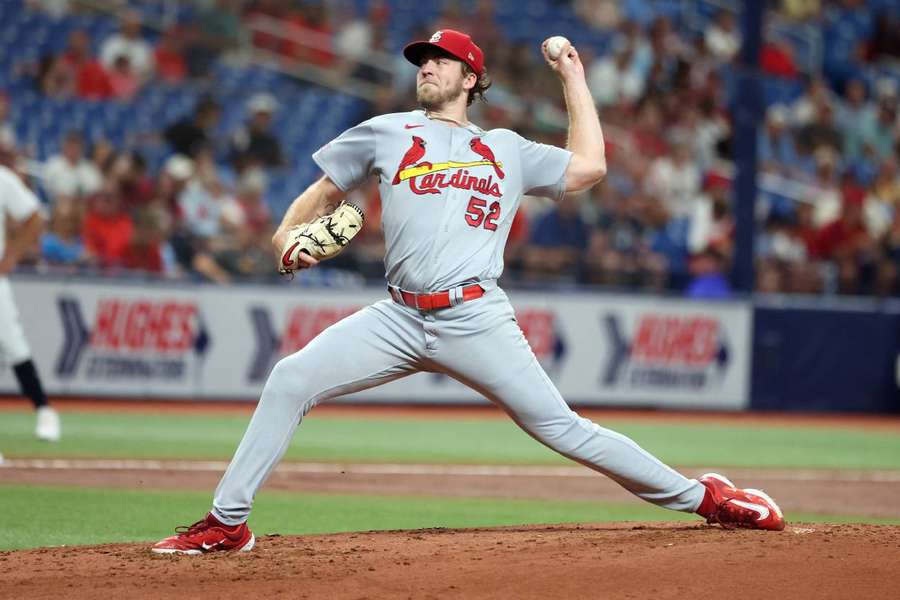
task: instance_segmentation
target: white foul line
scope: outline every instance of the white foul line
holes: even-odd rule
[[[277,467],[276,472],[298,474],[336,474],[434,476],[524,477],[549,477],[580,478],[597,477],[596,473],[584,467],[564,466],[463,465],[420,464],[314,463],[285,462]],[[47,470],[167,471],[223,473],[229,464],[224,461],[94,459],[23,459],[7,458],[0,463],[0,468]],[[755,478],[773,481],[900,483],[900,470],[869,470],[763,469],[734,468],[726,470],[743,478]],[[703,473],[704,469],[690,468],[690,472]]]

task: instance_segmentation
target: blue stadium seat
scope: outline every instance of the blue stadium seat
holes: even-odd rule
[[[786,79],[775,77],[766,77],[762,79],[763,85],[763,91],[766,107],[777,103],[786,104],[790,104],[802,95],[804,86],[802,81]]]
[[[687,272],[689,255],[687,243],[689,224],[689,219],[685,217],[673,219],[661,230],[653,234],[651,242],[651,250],[664,256],[668,260],[670,272],[674,274],[683,274]]]
[[[713,19],[723,8],[721,3],[708,0],[695,2],[695,8],[699,15],[704,18],[705,23],[707,23]]]
[[[653,5],[653,10],[657,16],[664,16],[669,17],[672,21],[678,23],[681,19],[682,13],[685,7],[685,3],[680,0],[656,0]]]
[[[622,7],[624,13],[628,20],[634,21],[642,25],[646,25],[654,18],[655,14],[653,8],[648,0],[623,0]]]

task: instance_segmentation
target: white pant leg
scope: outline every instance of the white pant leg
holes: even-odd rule
[[[411,312],[386,300],[369,306],[329,327],[302,349],[278,362],[269,376],[256,409],[240,444],[215,493],[212,513],[225,524],[236,524],[247,520],[256,493],[284,454],[301,420],[313,406],[324,400],[373,387],[418,371],[418,359],[424,344],[422,329]]]
[[[10,366],[19,364],[29,359],[31,354],[20,319],[9,280],[5,277],[0,277],[0,364],[5,363]]]
[[[433,359],[443,371],[483,394],[503,409],[530,435],[557,452],[607,476],[644,500],[669,509],[693,512],[703,499],[704,488],[698,481],[686,478],[651,455],[630,439],[579,416],[570,409],[535,357],[514,318],[514,312],[504,292],[498,289],[490,292],[481,299],[463,304],[437,316],[439,340]]]

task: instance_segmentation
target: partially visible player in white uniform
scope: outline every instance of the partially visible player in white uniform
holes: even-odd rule
[[[603,134],[577,51],[566,42],[555,61],[543,50],[548,63],[561,79],[570,116],[567,150],[531,142],[508,130],[484,131],[467,120],[466,106],[488,86],[482,51],[463,33],[442,29],[428,41],[407,45],[403,54],[418,67],[417,98],[422,110],[378,116],[346,131],[312,156],[325,174],[293,202],[272,242],[283,261],[288,229],[334,211],[347,193],[374,175],[379,180],[386,247],[385,264],[390,296],[329,327],[300,351],[279,361],[270,375],[253,418],[215,494],[212,510],[205,518],[152,546],[153,552],[198,554],[215,550],[250,550],[256,540],[246,524],[255,494],[285,452],[302,418],[319,402],[424,371],[445,373],[478,391],[502,409],[531,436],[556,451],[613,479],[640,498],[666,508],[695,513],[725,526],[780,530],[785,522],[775,502],[759,490],[740,490],[720,474],[688,479],[650,455],[631,440],[578,416],[568,407],[536,359],[515,320],[513,308],[496,282],[502,271],[503,248],[521,196],[526,193],[560,199],[564,193],[589,189],[606,175]],[[317,261],[300,254],[306,268]]]
[[[37,416],[35,434],[40,439],[48,441],[59,441],[61,433],[60,420],[56,411],[50,407],[31,354],[14,300],[12,289],[7,276],[16,266],[25,252],[36,242],[43,228],[44,219],[39,200],[11,168],[15,155],[14,150],[5,143],[0,148],[0,363],[11,366],[23,394],[31,400],[36,409]]]

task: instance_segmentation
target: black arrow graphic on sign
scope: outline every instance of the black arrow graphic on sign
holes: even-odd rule
[[[281,342],[272,325],[268,309],[261,307],[251,307],[250,314],[256,339],[256,353],[251,364],[248,374],[248,381],[259,381],[265,378],[277,355]]]
[[[602,378],[602,382],[606,385],[613,385],[619,377],[619,372],[625,364],[630,356],[631,348],[627,340],[623,335],[619,327],[619,322],[615,315],[608,314],[603,317],[603,321],[608,334],[608,338],[611,345],[611,353]]]
[[[202,317],[198,317],[198,331],[194,341],[193,347],[196,354],[201,357],[204,355],[210,344],[210,338],[208,330]]]
[[[57,303],[64,329],[65,337],[63,347],[55,368],[57,375],[61,377],[71,377],[76,371],[81,355],[89,340],[90,333],[85,324],[80,309],[80,303],[75,298],[59,298]]]

